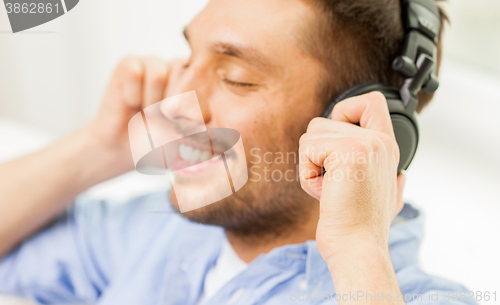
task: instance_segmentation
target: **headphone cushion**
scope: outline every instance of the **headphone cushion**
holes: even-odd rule
[[[371,83],[369,84],[363,84],[353,87],[336,97],[327,107],[322,117],[331,118],[331,114],[334,107],[337,103],[345,99],[375,91],[379,91],[385,96],[388,101],[388,106],[393,126],[396,139],[400,152],[400,161],[398,167],[398,173],[402,170],[407,169],[415,154],[418,143],[418,128],[413,114],[405,114],[405,110],[404,105],[400,97],[398,89],[392,86],[378,83]]]
[[[418,142],[418,130],[414,123],[405,115],[397,113],[392,113],[391,118],[396,140],[399,147],[400,153],[400,160],[398,166],[398,174],[402,170],[406,170],[410,164],[415,154],[417,148]]]

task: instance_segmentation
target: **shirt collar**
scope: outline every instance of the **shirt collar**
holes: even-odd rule
[[[398,215],[398,221],[391,226],[389,237],[389,246],[392,263],[396,271],[403,267],[415,262],[418,260],[419,247],[423,237],[423,213],[419,210],[409,204],[405,204],[403,209]],[[274,265],[284,268],[289,268],[294,265],[300,270],[305,271],[307,286],[311,288],[320,287],[331,282],[331,275],[326,263],[320,254],[315,240],[311,240],[301,244],[288,245],[280,247],[274,249],[266,255],[267,259]]]
[[[309,291],[313,292],[321,288],[333,291],[333,285],[330,273],[327,264],[322,258],[317,246],[316,241],[311,240],[301,244],[295,244],[278,247],[266,254],[258,256],[249,266],[250,269],[258,269],[260,273],[263,268],[254,268],[257,267],[267,266],[265,270],[275,270],[275,272],[285,271],[291,275],[299,273],[305,274],[305,279]],[[395,271],[401,268],[417,261],[419,247],[423,234],[423,217],[422,212],[406,203],[403,209],[398,216],[401,220],[390,228],[389,241],[390,254]],[[209,267],[214,264],[216,260],[225,239],[225,235],[222,230],[218,227],[215,239],[207,243],[211,246],[206,247],[203,252],[210,253],[209,257],[203,262],[199,262],[199,254],[192,251],[183,255],[187,261],[192,260],[190,263],[194,265],[201,264],[200,269],[205,269],[201,272],[206,272]],[[248,277],[255,278],[259,274],[253,274],[249,269],[250,273],[243,274],[239,277]],[[204,227],[204,225],[195,225],[195,227]]]

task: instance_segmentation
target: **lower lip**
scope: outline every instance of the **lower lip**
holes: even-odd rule
[[[206,171],[223,162],[221,157],[215,159],[213,158],[206,161],[195,164],[185,160],[181,159],[178,154],[172,161],[172,165],[174,172],[189,175],[198,174],[198,173]]]

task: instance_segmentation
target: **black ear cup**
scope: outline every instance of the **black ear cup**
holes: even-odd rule
[[[391,116],[392,123],[397,143],[399,147],[400,153],[400,159],[398,167],[398,174],[402,170],[406,170],[410,164],[415,154],[417,148],[418,142],[418,130],[412,121],[407,116],[397,113],[393,113]]]
[[[330,103],[323,114],[323,117],[327,118],[331,118],[331,114],[333,109],[337,103],[345,99],[375,91],[381,92],[387,100],[389,110],[396,139],[400,152],[400,160],[398,166],[398,173],[408,168],[417,150],[419,134],[417,121],[414,113],[406,110],[400,96],[398,89],[389,85],[373,83],[371,84],[364,84],[353,87],[341,94]]]

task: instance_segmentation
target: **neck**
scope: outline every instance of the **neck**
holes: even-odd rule
[[[264,236],[255,236],[243,235],[230,231],[226,230],[226,235],[230,244],[240,259],[246,263],[250,263],[261,254],[269,253],[273,249],[284,245],[304,243],[309,240],[315,240],[317,224],[319,219],[319,202],[315,202],[311,204],[311,208],[308,214],[301,218],[299,223],[289,230],[277,235],[271,233]]]

